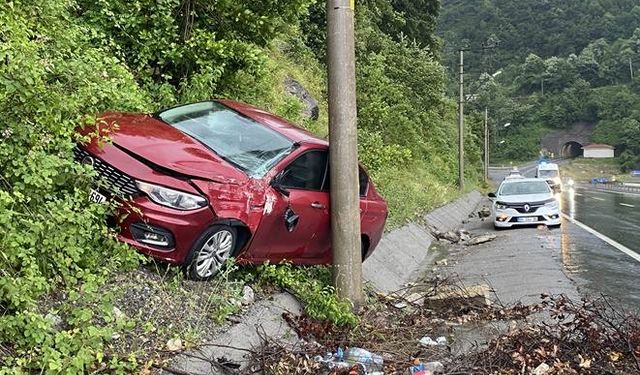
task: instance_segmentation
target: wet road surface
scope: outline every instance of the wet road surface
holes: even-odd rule
[[[582,286],[587,294],[605,294],[635,310],[640,310],[640,289],[638,285],[640,277],[640,208],[640,196],[636,196],[617,193],[597,191],[589,189],[578,188],[565,191],[562,196],[563,212],[571,218],[622,246],[614,246],[566,219],[563,224],[560,249],[567,272]],[[629,250],[631,254],[624,253]]]

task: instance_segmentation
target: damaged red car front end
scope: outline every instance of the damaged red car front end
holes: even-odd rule
[[[152,115],[144,114],[110,113],[103,115],[98,125],[81,130],[86,134],[98,130],[107,132],[111,142],[101,143],[95,139],[75,150],[75,160],[92,166],[99,178],[98,186],[89,197],[97,202],[112,198],[122,202],[117,222],[120,229],[120,239],[144,253],[171,263],[183,265],[189,276],[198,279],[205,279],[216,274],[227,258],[234,257],[245,263],[290,261],[297,264],[326,264],[331,263],[328,143],[276,116],[251,106],[233,101],[209,101],[172,108]],[[387,215],[387,206],[364,171],[360,170],[361,216],[363,259],[371,253],[380,240]]]

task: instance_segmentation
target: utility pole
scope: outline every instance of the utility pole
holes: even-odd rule
[[[634,76],[633,65],[632,58],[630,56],[629,60],[629,64],[631,80],[635,79],[634,78]]]
[[[458,128],[459,136],[459,146],[459,172],[458,183],[460,192],[464,191],[464,98],[464,49],[459,50],[460,57],[459,70],[460,68],[459,77],[459,130]]]
[[[485,107],[484,126],[484,182],[488,184],[489,176],[489,141],[488,118],[488,109],[489,108]]]
[[[357,309],[363,302],[361,241],[360,232],[360,214],[357,143],[357,118],[355,72],[354,19],[354,0],[327,0],[328,80],[330,160],[331,233],[333,264],[333,280],[338,296],[350,300]]]

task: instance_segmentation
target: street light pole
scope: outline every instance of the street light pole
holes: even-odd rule
[[[464,50],[460,48],[459,52],[460,56],[459,69],[459,125],[458,130],[459,146],[458,144],[459,152],[459,170],[458,183],[460,192],[464,191]]]
[[[330,161],[331,234],[333,263],[333,280],[338,296],[350,300],[357,309],[363,302],[361,238],[360,237],[360,214],[358,184],[357,122],[354,33],[354,0],[327,0],[328,77]]]
[[[484,128],[484,182],[488,184],[489,176],[489,142],[488,119],[488,109],[489,108],[485,107]]]

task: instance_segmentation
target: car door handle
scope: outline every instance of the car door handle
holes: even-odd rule
[[[313,202],[312,204],[311,202],[311,207],[317,209],[323,209],[327,207],[323,204],[319,202]]]

